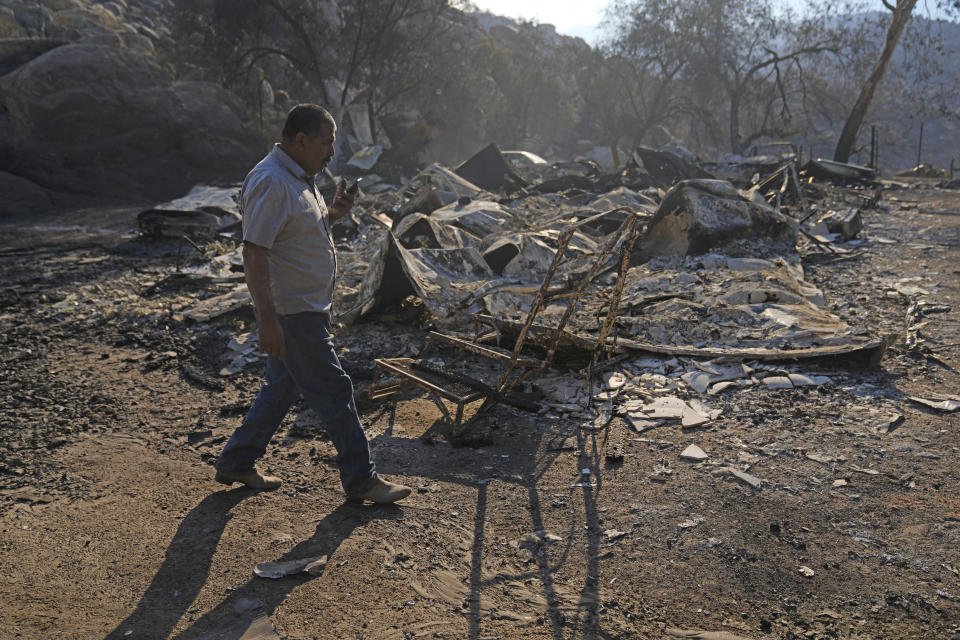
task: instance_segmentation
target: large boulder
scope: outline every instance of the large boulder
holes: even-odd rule
[[[0,76],[6,75],[35,58],[57,47],[69,44],[68,40],[49,38],[17,38],[15,39],[0,39]]]
[[[645,261],[655,256],[670,255],[691,255],[702,254],[731,241],[750,238],[763,239],[772,244],[794,246],[797,238],[797,222],[764,203],[754,199],[750,193],[741,192],[731,183],[721,180],[694,179],[680,182],[667,192],[639,243],[639,261]]]
[[[197,182],[236,178],[262,154],[263,142],[238,97],[221,87],[205,82],[173,82],[152,56],[122,48],[85,44],[69,44],[41,54],[0,79],[0,130],[0,170],[25,178],[42,187],[59,192],[162,198],[182,192]]]
[[[44,211],[55,207],[55,200],[53,194],[30,181],[15,175],[0,171],[0,193],[4,194],[0,203],[0,213],[6,213]]]

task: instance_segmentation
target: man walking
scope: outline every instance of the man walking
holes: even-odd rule
[[[260,351],[267,354],[265,381],[242,424],[235,430],[216,463],[216,481],[226,484],[238,482],[257,489],[275,489],[281,485],[281,479],[261,474],[255,466],[290,407],[300,395],[324,422],[338,454],[336,459],[347,500],[392,503],[409,495],[411,488],[383,480],[376,472],[354,402],[352,382],[339,364],[330,333],[337,257],[329,226],[350,212],[354,198],[342,180],[329,210],[314,184],[315,175],[323,170],[334,155],[336,124],[328,111],[314,104],[300,104],[289,111],[280,142],[247,176],[241,190],[240,207],[242,215],[244,271],[257,315]]]

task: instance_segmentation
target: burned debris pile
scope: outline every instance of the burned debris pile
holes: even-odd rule
[[[469,403],[524,405],[521,392],[534,387],[542,403],[527,403],[530,410],[559,410],[598,421],[620,412],[640,427],[670,416],[693,425],[712,418],[713,410],[649,388],[669,370],[680,377],[682,388],[708,395],[747,384],[778,388],[827,383],[829,378],[778,367],[811,359],[844,358],[856,364],[876,364],[896,336],[846,322],[831,311],[826,294],[804,278],[803,259],[842,260],[854,252],[843,244],[862,230],[861,209],[877,205],[881,189],[859,188],[858,207],[840,211],[820,206],[824,193],[819,165],[784,162],[765,175],[724,169],[731,179],[720,179],[669,151],[638,148],[622,171],[606,174],[593,161],[513,163],[517,152],[503,153],[492,144],[454,169],[435,164],[398,186],[371,174],[364,178],[363,195],[350,218],[337,228],[339,260],[338,321],[353,324],[412,311],[407,320],[435,330],[432,340],[455,354],[387,353],[366,347],[375,370],[375,395],[411,383],[426,390],[449,421],[459,424]],[[207,296],[182,306],[175,315],[189,321],[208,322],[249,305],[237,244],[235,189],[197,188],[185,197],[140,214],[141,234],[182,238],[178,251],[198,249],[203,239],[232,238],[221,255],[177,262],[181,273],[210,283]],[[255,333],[235,337],[219,366],[221,375],[231,375],[257,359]],[[862,181],[871,177],[826,164],[832,179]]]

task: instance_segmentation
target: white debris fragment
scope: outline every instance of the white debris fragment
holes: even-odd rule
[[[691,444],[680,453],[680,457],[683,459],[698,461],[706,460],[709,457],[704,450],[695,444]]]
[[[615,390],[619,389],[625,385],[627,381],[627,377],[621,372],[610,372],[603,375],[604,382],[608,390]]]
[[[724,382],[728,383],[721,389],[734,385],[731,381],[748,376],[752,369],[742,364],[720,365],[713,362],[706,363],[694,361],[693,363],[699,370],[684,374],[681,378],[688,386],[700,393],[705,393],[711,384]],[[711,390],[711,394],[715,392]]]
[[[684,411],[690,409],[684,401],[674,396],[666,396],[664,397],[656,398],[653,402],[645,406],[644,411],[650,418],[682,418]]]
[[[697,409],[688,405],[684,410],[680,420],[683,427],[692,427],[699,426],[708,422],[712,419],[710,415],[706,415]]]
[[[700,370],[709,374],[713,376],[717,376],[721,375],[721,370],[716,367],[710,362],[704,362],[693,360],[689,362],[694,366]]]
[[[254,572],[257,577],[264,578],[275,579],[303,572],[313,575],[320,575],[327,563],[327,555],[322,556],[306,558],[281,562],[263,562],[256,565]]]
[[[702,371],[685,373],[681,378],[687,385],[699,393],[703,393],[707,391],[713,376],[709,373]]]
[[[912,297],[931,294],[929,290],[914,284],[908,284],[909,278],[905,278],[895,284],[893,288],[897,292],[905,296]]]
[[[813,379],[805,375],[796,373],[789,373],[788,377],[793,386],[797,387],[802,386],[810,386],[815,385]]]
[[[783,376],[768,376],[761,381],[770,389],[786,389],[793,388],[793,385],[789,377]]]
[[[697,399],[692,399],[688,401],[688,405],[693,409],[702,415],[706,416],[712,420],[718,418],[722,413],[722,409],[713,409],[705,403]]]
[[[960,401],[949,399],[940,401],[936,401],[918,397],[912,397],[908,398],[912,401],[934,409],[943,412],[951,413],[960,410]]]
[[[737,479],[755,489],[760,489],[762,485],[762,480],[759,478],[735,468],[731,467],[722,467],[712,473],[725,473],[731,475]]]
[[[700,425],[714,419],[720,415],[721,411],[712,409],[701,401],[691,400],[689,403],[675,396],[661,396],[648,403],[640,405],[632,404],[630,408],[638,407],[637,410],[628,411],[627,416],[638,431],[658,425],[646,422],[653,419],[680,419],[683,427],[691,427]]]
[[[725,381],[714,384],[709,390],[707,395],[715,395],[729,388],[737,385],[737,383],[732,381]]]
[[[888,433],[905,421],[904,415],[899,413],[881,415],[877,424],[873,426],[874,430],[880,433]]]
[[[606,402],[601,405],[597,406],[595,416],[581,427],[587,430],[598,431],[603,429],[610,421],[614,413],[613,402]]]
[[[649,429],[659,426],[663,422],[660,420],[651,420],[640,417],[643,414],[635,415],[631,413],[626,416],[627,420],[630,424],[637,432],[641,433]]]

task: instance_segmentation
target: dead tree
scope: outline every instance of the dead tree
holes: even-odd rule
[[[883,49],[877,62],[862,89],[844,125],[834,153],[834,161],[847,162],[852,153],[858,132],[877,89],[883,79],[890,61],[918,0],[898,0],[894,6],[886,0],[882,0],[885,7],[893,13],[887,32]]]

